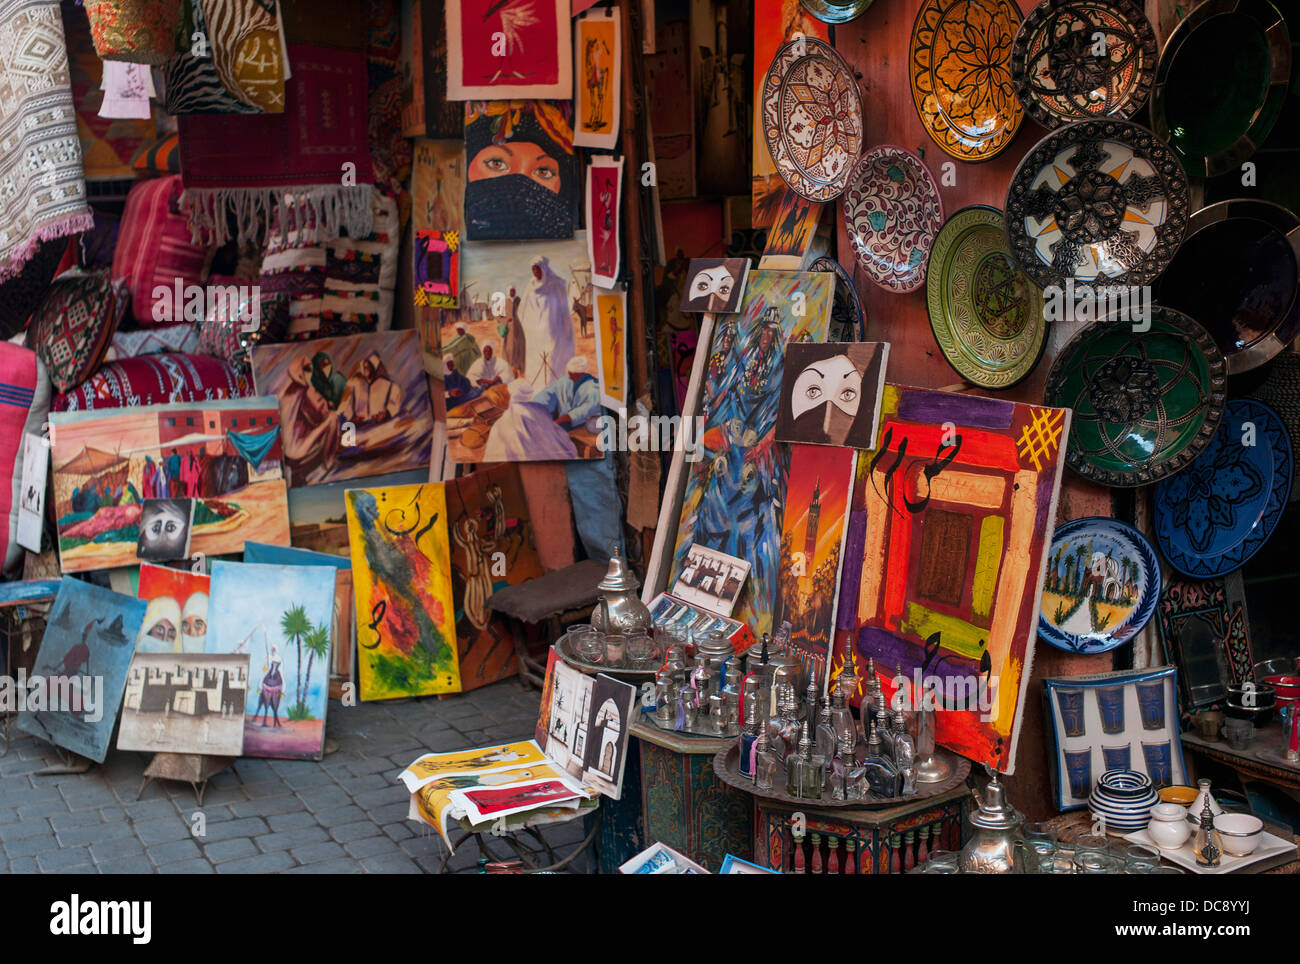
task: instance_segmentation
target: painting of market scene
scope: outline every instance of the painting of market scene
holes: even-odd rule
[[[145,499],[194,499],[190,553],[210,555],[242,551],[245,540],[288,544],[289,530],[285,483],[282,476],[278,402],[273,398],[245,399],[51,414],[51,432],[54,490],[60,557],[64,573],[138,564],[137,550],[142,504]]]

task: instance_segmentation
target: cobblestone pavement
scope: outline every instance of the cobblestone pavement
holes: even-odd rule
[[[407,819],[409,796],[397,778],[399,771],[424,751],[445,751],[530,738],[538,710],[538,693],[525,691],[513,679],[461,695],[393,703],[363,703],[350,708],[331,701],[326,733],[339,747],[320,762],[241,759],[209,782],[201,810],[206,818],[206,836],[191,834],[196,799],[189,784],[155,781],[136,799],[149,754],[110,750],[106,763],[76,775],[39,776],[34,772],[59,760],[52,747],[11,727],[8,752],[0,758],[0,873],[416,873],[436,871],[445,850],[440,839]],[[581,821],[546,828],[545,837],[554,847],[581,840]],[[473,843],[459,848],[448,869],[471,868],[479,854]]]

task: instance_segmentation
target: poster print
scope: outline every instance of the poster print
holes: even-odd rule
[[[575,129],[573,142],[578,146],[612,150],[618,141],[621,100],[621,12],[616,8],[606,8],[578,18],[574,22],[574,57],[579,69],[574,78]]]
[[[425,484],[373,490],[357,489],[346,492],[356,600],[359,694],[364,701],[461,691],[451,586],[446,501],[443,483]]]
[[[248,564],[214,560],[211,570],[211,608],[216,615],[208,639],[208,653],[246,655],[249,659],[249,692],[245,703],[243,756],[320,760],[323,751],[335,590],[335,570],[331,567]]]
[[[766,245],[759,263],[759,268],[797,270],[805,269],[825,204],[804,199],[791,189],[786,188],[768,230]]]
[[[592,265],[592,283],[598,287],[613,288],[618,282],[621,262],[620,231],[621,192],[623,159],[599,155],[592,158],[587,170],[586,217],[589,259]]]
[[[486,607],[487,599],[496,591],[543,575],[518,466],[505,464],[482,469],[446,484],[447,523],[450,540],[451,577],[462,692],[516,675],[518,666],[512,632],[501,617]]]
[[[249,656],[196,653],[137,653],[131,663],[127,677],[117,746],[118,750],[239,756],[243,753],[245,704],[248,692]]]
[[[602,404],[616,410],[627,407],[628,395],[626,332],[626,292],[621,289],[610,291],[595,287],[594,314],[599,365],[600,399]]]
[[[574,236],[581,190],[581,172],[573,144],[571,103],[511,99],[507,101],[472,101],[466,105],[465,124],[465,238],[469,241],[568,238]]]
[[[32,667],[33,689],[28,696],[28,711],[19,713],[17,726],[20,730],[102,764],[108,750],[129,667],[139,637],[147,603],[65,575],[61,581]],[[33,701],[39,699],[44,709],[34,709]]]
[[[206,649],[209,615],[210,578],[207,574],[144,563],[140,566],[137,593],[137,597],[147,602],[144,629],[137,648],[139,652],[164,653],[204,653]]]
[[[448,56],[447,100],[534,98],[568,100],[573,94],[569,23],[570,15],[568,0],[446,0]]]
[[[541,807],[585,798],[587,794],[573,788],[569,782],[558,780],[541,780],[512,786],[465,789],[454,791],[451,795],[452,800],[464,808],[471,825],[477,825]]]
[[[859,454],[846,559],[861,559],[861,567],[846,567],[840,590],[842,611],[856,598],[854,625],[842,636],[856,646],[859,666],[874,657],[890,694],[895,667],[914,685],[917,678],[946,711],[936,713],[936,741],[955,752],[1006,773],[1012,772],[1032,659],[1043,579],[1052,534],[1063,463],[1061,448],[1068,436],[1070,411],[1003,400],[888,385],[883,396],[877,449]]]
[[[285,456],[293,486],[311,485],[426,467],[433,435],[432,408],[416,332],[409,329],[255,347],[252,354],[253,378],[264,394],[278,396]]]
[[[152,499],[186,499],[194,501],[189,551],[210,556],[241,551],[246,539],[288,544],[286,486],[281,471],[280,413],[274,398],[265,397],[50,414],[54,497],[62,570],[71,572],[136,565],[141,532],[142,502]]]
[[[499,787],[533,783],[546,780],[565,781],[566,776],[548,763],[535,763],[531,765],[498,772],[465,774],[454,776],[433,778],[412,792],[412,803],[408,819],[417,820],[435,828],[450,851],[454,852],[454,845],[448,831],[450,819],[459,817],[464,811],[458,808],[452,797],[454,791],[480,787]]]
[[[857,342],[792,345],[786,355],[782,397],[776,430],[777,441],[840,446],[861,449],[874,449],[889,348],[889,343]]]
[[[741,313],[718,317],[705,366],[700,412],[705,418],[701,458],[689,466],[670,580],[675,581],[682,572],[690,546],[697,543],[752,561],[751,577],[740,598],[736,618],[751,625],[756,636],[771,630],[777,585],[782,513],[789,459],[788,449],[775,443],[774,431],[780,399],[784,354],[789,343],[825,340],[834,289],[833,279],[823,274],[777,271],[755,271],[750,274]],[[795,314],[796,300],[803,312]]]
[[[681,312],[696,313],[711,312],[717,314],[727,314],[739,312],[750,267],[750,261],[746,258],[693,258],[686,273],[687,283],[680,305]]]
[[[503,244],[465,243],[462,298],[459,310],[443,312],[442,344],[450,456],[457,463],[598,458],[600,400],[590,265],[583,232],[568,240]]]
[[[781,538],[777,603],[774,624],[791,623],[790,656],[800,661],[814,679],[825,680],[828,667],[842,563],[850,494],[853,486],[856,451],[849,448],[794,444],[791,451]]]
[[[414,258],[414,303],[416,307],[457,308],[459,288],[459,256],[460,242],[459,235],[454,232],[431,230],[420,230],[415,233]]]
[[[672,588],[672,594],[676,599],[699,606],[721,616],[730,616],[750,570],[750,562],[698,545],[692,545],[688,551],[686,566]]]
[[[535,741],[529,740],[507,744],[449,752],[423,754],[398,775],[408,790],[413,793],[434,780],[459,776],[478,775],[517,770],[522,767],[533,766],[547,762],[546,755]]]

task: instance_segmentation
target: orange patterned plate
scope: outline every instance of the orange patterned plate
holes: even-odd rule
[[[1023,120],[1024,110],[1016,95],[1011,74],[1011,58],[1014,39],[1023,18],[1013,0],[924,0],[914,23],[908,62],[914,103],[923,125],[937,145],[953,157],[967,161],[983,161],[994,157],[1011,143]]]

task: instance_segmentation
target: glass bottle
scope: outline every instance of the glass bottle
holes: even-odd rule
[[[855,648],[851,643],[848,648],[846,665],[837,678],[838,689],[843,693],[846,705],[851,704],[852,700],[857,694],[859,684],[861,679],[857,671]]]
[[[894,737],[890,722],[888,711],[882,707],[876,714],[873,720],[877,733],[880,739],[883,754],[890,759],[894,759]]]
[[[807,720],[815,729],[819,702],[819,689],[816,679],[810,676],[804,695],[801,718]]]
[[[1215,816],[1207,800],[1199,816],[1199,822],[1193,845],[1194,852],[1198,866],[1211,867],[1218,867],[1223,853],[1221,836],[1214,825]]]
[[[661,724],[670,724],[673,716],[673,706],[671,700],[673,685],[671,673],[665,669],[660,669],[656,675],[655,690],[655,717],[657,722]]]
[[[895,709],[892,724],[893,759],[901,777],[901,797],[916,795],[916,752],[915,741],[907,730],[905,717],[901,706]]]
[[[868,663],[866,685],[866,691],[863,698],[863,711],[862,715],[864,731],[864,737],[870,720],[873,720],[877,711],[883,703],[883,699],[880,689],[879,681],[876,674],[874,657],[870,657]]]
[[[754,778],[756,790],[773,790],[776,781],[780,764],[776,756],[771,749],[767,733],[762,731],[754,745]]]
[[[846,681],[847,674],[841,674],[830,699],[830,724],[835,735],[836,746],[845,739],[851,739],[856,746],[857,741],[856,723],[848,703],[849,685],[857,686],[851,678]]]
[[[865,796],[866,788],[863,769],[854,759],[854,745],[851,737],[846,736],[838,744],[830,768],[828,783],[831,798],[836,800],[861,799]]]
[[[799,725],[795,717],[797,710],[797,699],[793,686],[787,683],[777,684],[777,715],[768,720],[767,729],[772,750],[779,760],[784,761],[797,750],[799,734]]]
[[[754,779],[755,747],[759,738],[759,729],[757,721],[752,719],[746,721],[738,738],[738,768],[741,775]]]
[[[803,773],[806,751],[810,763],[811,749],[811,741],[807,734],[807,728],[805,723],[803,730],[804,738],[800,742],[798,748],[793,752],[786,755],[786,791],[788,796],[797,798],[802,797]],[[804,747],[804,739],[808,742],[808,747]]]
[[[817,750],[828,761],[832,759],[836,753],[837,741],[835,732],[832,725],[831,707],[829,701],[823,698],[817,716],[817,721],[815,735],[815,742]]]
[[[867,752],[862,765],[866,782],[871,791],[878,797],[887,798],[897,797],[901,788],[901,778],[893,761],[883,754],[879,734],[874,723],[870,727]]]

